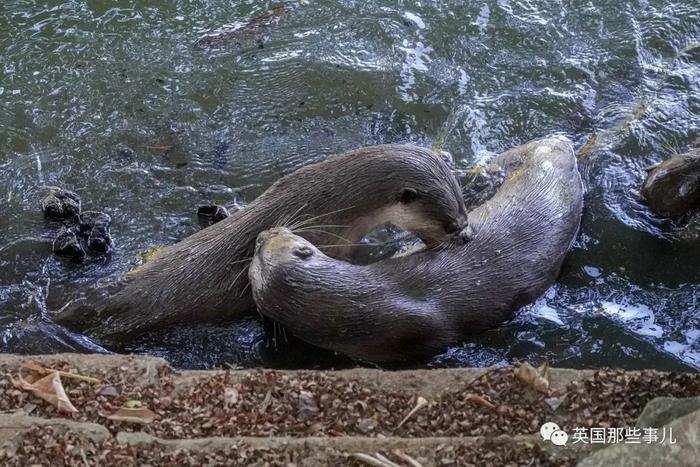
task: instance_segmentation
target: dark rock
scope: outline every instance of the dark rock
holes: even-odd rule
[[[206,226],[211,225],[220,221],[230,216],[229,212],[225,207],[218,205],[208,205],[204,206],[200,206],[197,213],[200,219],[200,223]]]
[[[111,222],[111,217],[107,214],[102,212],[96,211],[86,211],[80,214],[79,221],[80,232],[84,234],[88,234],[98,225],[105,227],[107,229],[109,229]]]
[[[135,151],[129,146],[123,143],[121,143],[116,146],[115,151],[116,155],[121,158],[124,158],[131,159],[135,156]]]
[[[700,410],[700,397],[689,398],[657,397],[648,402],[644,408],[637,424],[639,428],[650,427],[661,427],[671,422],[692,412]]]
[[[53,242],[53,252],[57,255],[73,259],[73,260],[78,261],[82,260],[85,256],[85,252],[74,232],[70,229],[62,226]]]
[[[53,190],[49,195],[42,199],[41,204],[44,214],[49,218],[59,220],[73,220],[80,214],[81,204],[79,196],[75,193],[61,189]]]
[[[88,247],[92,250],[104,254],[109,252],[110,247],[112,244],[112,239],[108,228],[108,224],[97,223],[90,232],[88,239]]]

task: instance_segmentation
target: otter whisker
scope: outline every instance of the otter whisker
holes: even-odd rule
[[[349,210],[355,208],[355,205],[340,209],[331,211],[315,216],[306,219],[293,226],[287,226],[292,230],[303,226],[308,225],[308,223],[323,217]]]
[[[251,257],[243,258],[243,259],[231,262],[228,264],[236,264],[243,263],[249,261],[250,261],[253,259],[252,255]]]
[[[362,246],[370,247],[377,246],[384,246],[389,244],[393,242],[384,242],[382,243],[356,243],[344,244],[318,245],[317,248],[325,248],[340,247],[344,247],[353,246],[351,247]]]
[[[340,240],[342,240],[350,244],[350,240],[339,235],[329,232],[323,230],[311,229],[307,229],[302,231],[301,230],[297,230],[297,232],[301,231],[302,232],[313,232],[326,234],[336,238]]]
[[[247,290],[250,285],[250,281],[248,281],[242,290],[241,289],[240,296],[243,296],[246,290]]]
[[[308,206],[308,203],[304,203],[295,211],[290,215],[285,217],[284,220],[280,220],[276,226],[278,227],[282,227],[288,224],[292,223],[293,220],[299,215],[300,215],[301,211]]]
[[[304,229],[313,228],[345,228],[349,227],[349,225],[337,224],[316,224],[318,225],[314,225],[306,226],[299,228],[293,230],[299,231],[303,231]]]
[[[245,271],[249,268],[250,264],[249,264],[244,267],[241,270],[235,277],[233,281],[231,282],[229,287],[231,288],[236,284],[238,280]],[[246,284],[247,287],[249,283],[249,280]]]

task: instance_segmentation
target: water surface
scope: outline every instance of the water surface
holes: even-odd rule
[[[273,3],[220,1],[5,0],[0,15],[0,323],[3,352],[46,352],[64,350],[97,350],[89,340],[45,323],[53,311],[93,286],[113,281],[139,261],[141,253],[155,246],[172,243],[198,230],[196,207],[202,203],[248,203],[280,176],[331,154],[371,144],[403,142],[440,147],[452,154],[458,168],[465,168],[530,139],[553,134],[567,135],[579,150],[594,137],[596,142],[580,162],[587,189],[582,232],[557,285],[510,323],[417,366],[482,366],[523,358],[572,367],[606,366],[700,369],[700,235],[694,225],[683,227],[653,217],[637,199],[645,167],[696,144],[700,127],[700,1],[550,1],[546,0],[450,1],[289,1],[278,21],[215,50],[194,46],[207,31],[265,13]],[[281,331],[263,327],[254,317],[238,325],[193,326],[149,336],[126,350],[162,355],[181,366],[196,367],[225,364],[286,367],[346,366],[347,360],[293,341]],[[77,190],[86,209],[104,210],[112,216],[116,249],[109,258],[93,257],[78,265],[53,257],[48,243],[59,226],[44,220],[37,204],[49,185]]]

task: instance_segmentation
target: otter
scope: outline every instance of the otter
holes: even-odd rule
[[[678,220],[686,214],[694,210],[700,209],[700,147],[686,153],[675,156],[648,169],[648,175],[641,188],[641,198],[657,215]]]
[[[92,307],[77,306],[58,313],[54,320],[103,341],[122,342],[132,339],[149,330],[171,324],[218,319],[233,319],[254,307],[245,271],[253,254],[256,238],[261,231],[277,226],[289,226],[295,232],[324,249],[331,257],[347,259],[352,246],[360,241],[368,231],[384,223],[391,223],[415,234],[430,247],[449,241],[454,235],[461,234],[467,224],[467,213],[458,183],[447,164],[430,150],[408,145],[381,145],[355,150],[302,168],[280,179],[245,208],[175,244],[158,251],[154,257],[128,274],[120,289],[103,304]]]
[[[306,342],[345,354],[357,360],[380,361],[410,360],[434,354],[470,334],[479,333],[511,318],[519,308],[532,302],[555,282],[567,252],[578,233],[582,211],[583,187],[572,148],[567,139],[550,138],[533,141],[497,156],[490,170],[503,171],[505,178],[495,195],[468,213],[473,236],[470,242],[359,266],[330,258],[310,242],[281,227],[259,234],[249,274],[254,299],[260,312]]]

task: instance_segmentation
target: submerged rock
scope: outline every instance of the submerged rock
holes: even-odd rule
[[[80,214],[81,206],[81,202],[79,196],[75,193],[67,190],[57,189],[42,199],[41,204],[42,209],[45,215],[49,218],[57,220],[72,220]]]
[[[234,43],[257,42],[260,47],[262,44],[262,39],[268,29],[277,24],[286,12],[284,4],[277,4],[263,14],[225,25],[204,34],[196,41],[195,45],[200,48],[219,48]]]
[[[88,239],[88,247],[92,250],[103,254],[108,253],[113,242],[107,225],[103,224],[97,224],[90,232]]]
[[[105,213],[97,211],[87,211],[80,215],[80,230],[82,234],[87,236],[87,244],[89,249],[102,254],[108,253],[113,242],[109,230],[111,223],[111,217]]]
[[[108,229],[111,224],[111,217],[107,214],[102,212],[96,211],[85,211],[80,215],[79,220],[79,225],[81,233],[89,234],[96,226],[104,227]]]
[[[199,206],[197,213],[200,220],[200,224],[206,227],[207,226],[212,225],[230,216],[230,214],[226,207],[218,205],[212,204],[212,205]]]
[[[73,230],[64,226],[59,231],[53,242],[53,252],[58,255],[69,258],[75,261],[81,261],[85,256],[85,252],[81,244]]]
[[[642,200],[659,216],[677,219],[692,211],[700,208],[700,149],[695,149],[687,153],[675,156],[649,169],[648,175],[641,188]]]

